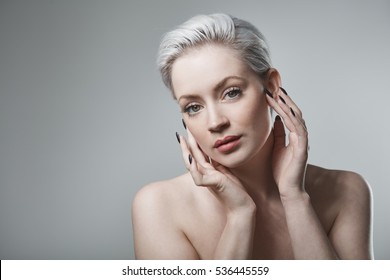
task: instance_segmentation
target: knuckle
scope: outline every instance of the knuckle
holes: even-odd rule
[[[200,186],[202,182],[201,178],[199,178],[201,177],[196,175],[194,171],[190,170],[191,175],[193,180],[195,184],[195,185]]]
[[[218,193],[222,193],[223,192],[225,188],[224,185],[217,184],[215,187],[215,188]]]
[[[195,184],[195,185],[200,186],[202,185],[201,180],[199,180],[199,178],[193,176],[193,180]]]
[[[220,176],[217,181],[216,186],[215,184],[215,189],[220,193],[224,191],[225,189],[225,185],[226,185],[224,177]]]

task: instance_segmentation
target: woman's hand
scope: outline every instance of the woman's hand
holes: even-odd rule
[[[189,170],[196,185],[200,187],[207,187],[219,200],[226,209],[226,224],[214,251],[214,259],[251,259],[253,251],[253,241],[256,222],[256,205],[239,180],[231,173],[229,169],[218,163],[212,161],[199,147],[190,131],[187,128],[188,136],[188,142],[184,137],[178,136],[179,141],[181,145],[183,156],[187,169]]]
[[[275,120],[274,127],[273,167],[274,177],[280,192],[281,198],[292,198],[305,192],[304,185],[304,180],[308,155],[308,133],[300,110],[292,100],[286,93],[284,89],[280,88],[276,94],[272,95],[268,92],[266,97],[271,107],[276,111],[278,115]],[[283,123],[280,118],[282,118],[287,128],[290,132],[288,136],[289,142],[286,146],[286,135]]]
[[[188,142],[183,136],[178,136],[182,151],[183,159],[188,170],[189,170],[196,185],[202,187],[207,187],[212,191],[225,207],[227,210],[227,214],[243,213],[243,211],[254,212],[255,208],[255,204],[239,180],[231,173],[229,169],[216,162],[211,160],[199,147],[191,132],[187,128],[188,138]]]
[[[308,153],[308,133],[300,110],[281,87],[273,96],[267,91],[267,99],[272,108],[279,114],[290,132],[288,136],[289,141],[286,146],[285,133],[283,122],[276,117],[274,128],[273,171],[275,180],[278,186],[282,203],[285,211],[287,226],[295,259],[338,259],[337,254],[327,235],[322,224],[313,208],[309,195],[306,193],[304,183]]]

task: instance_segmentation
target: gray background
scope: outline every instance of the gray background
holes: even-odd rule
[[[330,168],[354,170],[362,174],[372,185],[375,204],[374,229],[375,255],[377,259],[390,259],[390,226],[388,216],[390,152],[387,143],[390,135],[388,111],[390,104],[389,84],[390,46],[390,1],[126,1],[30,1],[0,0],[0,259],[129,259],[134,258],[130,212],[133,195],[144,184],[178,175],[184,171],[179,149],[174,135],[175,131],[184,133],[178,108],[163,85],[155,66],[155,56],[162,34],[195,14],[202,13],[225,12],[251,21],[265,34],[270,44],[274,66],[280,70],[284,86],[303,110],[310,132],[311,151],[310,162]]]

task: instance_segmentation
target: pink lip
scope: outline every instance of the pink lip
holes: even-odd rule
[[[232,151],[235,148],[239,145],[241,136],[227,136],[221,140],[217,140],[214,145],[214,148],[218,149],[218,151],[225,153]]]

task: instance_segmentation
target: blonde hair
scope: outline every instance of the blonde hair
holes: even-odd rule
[[[260,31],[249,22],[224,14],[212,14],[210,15],[198,15],[190,19],[175,29],[165,34],[161,42],[158,53],[157,64],[163,80],[164,84],[173,92],[171,77],[172,66],[176,59],[182,55],[187,49],[198,47],[205,44],[214,43],[219,43],[230,47],[238,52],[243,60],[253,70],[261,75],[265,73],[271,66],[271,62],[269,50],[265,38]]]

